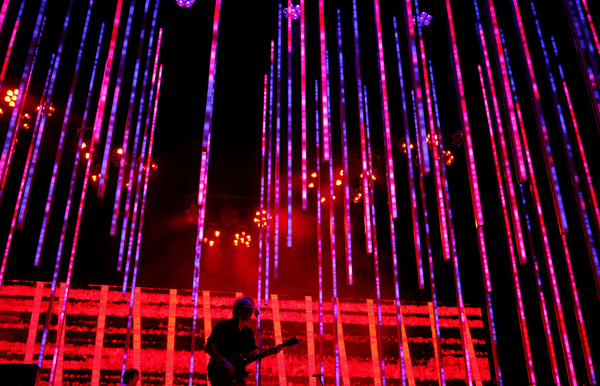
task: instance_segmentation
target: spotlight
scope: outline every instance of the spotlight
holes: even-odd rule
[[[215,231],[215,237],[218,237],[216,238],[220,237],[220,233],[221,235],[220,231]]]
[[[121,155],[123,154],[123,150],[122,148],[118,148],[116,151],[117,154]]]
[[[342,185],[342,181],[340,180],[336,180],[336,186],[338,186]]]
[[[321,199],[321,203],[324,203],[326,201],[325,197],[322,197]]]
[[[422,12],[419,16],[418,22],[420,26],[427,25],[429,25],[432,18],[433,17],[429,14],[425,12]]]
[[[314,188],[314,182],[313,184],[312,182],[308,184],[308,188]]]
[[[188,8],[190,8],[195,2],[195,0],[175,0],[176,4],[181,7]]]
[[[315,172],[314,171],[311,175],[312,178],[316,178],[317,177],[317,173]]]

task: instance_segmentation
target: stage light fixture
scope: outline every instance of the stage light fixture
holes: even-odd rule
[[[215,231],[215,237],[218,237],[216,238],[220,237],[220,233],[221,235],[220,231]]]
[[[312,182],[308,184],[308,188],[314,188],[314,182],[313,184]]]
[[[209,246],[211,247],[214,246],[214,242],[215,244],[214,240],[210,240],[209,242]]]
[[[291,5],[289,11],[287,7],[283,9],[283,13],[286,18],[288,17],[288,14],[291,15],[292,19],[297,21],[300,17],[301,12],[300,7],[299,5]]]
[[[195,2],[195,0],[175,0],[176,4],[181,7],[186,8],[190,8]]]
[[[422,12],[419,16],[418,22],[420,26],[429,25],[431,20],[432,20],[432,15],[429,14],[425,12]]]
[[[122,155],[123,153],[123,149],[121,148],[119,148],[116,150],[117,154]]]
[[[324,203],[326,201],[325,197],[322,197],[321,199],[321,203]]]
[[[342,181],[338,179],[335,184],[337,185],[335,186],[339,186],[342,185]]]
[[[314,171],[311,175],[312,178],[316,178],[317,177],[317,173],[315,172]]]

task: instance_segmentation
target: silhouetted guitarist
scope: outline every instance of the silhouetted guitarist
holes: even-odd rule
[[[254,334],[248,324],[253,315],[258,315],[254,302],[250,297],[237,299],[233,308],[233,319],[221,321],[217,323],[207,341],[205,350],[211,357],[207,369],[209,379],[212,386],[230,386],[236,384],[245,384],[245,379],[249,373],[245,369],[246,365],[266,356],[276,354],[284,347],[290,346],[298,343],[296,338],[289,339],[284,343],[262,352],[257,353]]]

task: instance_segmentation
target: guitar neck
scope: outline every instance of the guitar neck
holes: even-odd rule
[[[268,356],[275,354],[284,346],[282,345],[278,345],[266,350],[261,352],[257,354],[251,358],[246,361],[245,360],[246,365],[261,359]]]

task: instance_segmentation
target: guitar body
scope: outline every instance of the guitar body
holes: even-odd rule
[[[244,385],[246,384],[245,380],[251,372],[246,371],[246,366],[251,363],[267,356],[278,353],[282,349],[297,344],[298,342],[297,338],[294,337],[289,339],[285,342],[272,348],[257,354],[248,359],[239,357],[235,358],[227,358],[234,368],[234,375],[232,376],[218,363],[214,361],[210,360],[207,370],[209,380],[212,386],[221,386]]]

